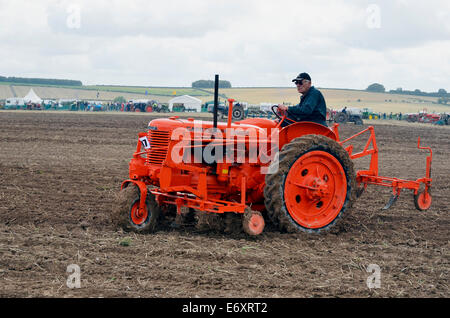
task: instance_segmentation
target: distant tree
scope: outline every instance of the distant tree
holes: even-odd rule
[[[116,103],[123,104],[121,103],[126,103],[126,99],[122,96],[117,96],[119,97],[114,98],[113,102]]]
[[[421,90],[419,89],[415,89],[414,92],[416,94],[421,94]]]
[[[199,80],[192,83],[192,88],[214,88],[215,84],[215,82],[211,80]],[[230,82],[225,80],[219,80],[219,88],[230,88],[232,87]]]
[[[385,88],[382,84],[376,83],[369,85],[366,90],[366,91],[373,92],[385,92]]]
[[[9,77],[5,77],[1,76],[0,79],[1,82],[8,82],[20,84],[44,85],[52,85],[73,86],[82,86],[82,82],[74,80],[56,79],[31,78]]]
[[[439,103],[437,104],[442,104],[447,105],[447,103],[448,103],[450,99],[447,97],[439,97],[437,102]]]
[[[198,80],[192,83],[192,85],[193,88],[210,88],[214,87],[214,82],[212,81],[202,80]]]
[[[438,90],[438,95],[441,96],[446,96],[447,95],[447,91],[446,90],[441,88],[441,89]]]
[[[223,80],[219,80],[219,87],[222,88],[232,88],[232,86],[230,82],[225,80],[221,81]]]

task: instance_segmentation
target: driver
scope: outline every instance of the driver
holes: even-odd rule
[[[306,73],[302,73],[292,80],[296,85],[298,91],[302,96],[298,105],[290,107],[279,105],[279,109],[282,111],[288,111],[287,117],[292,120],[297,121],[305,121],[314,122],[326,126],[326,105],[325,100],[321,92],[311,85],[311,77]],[[292,124],[292,121],[286,120],[280,125],[284,127]]]

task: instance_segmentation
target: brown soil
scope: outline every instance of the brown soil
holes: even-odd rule
[[[343,229],[321,235],[299,234],[282,234],[267,227],[261,236],[254,238],[241,233],[226,234],[200,231],[194,227],[169,228],[146,235],[122,232],[112,225],[109,216],[115,196],[128,173],[128,162],[135,148],[138,131],[144,131],[151,117],[147,115],[137,116],[63,114],[31,112],[0,112],[0,297],[284,297],[449,297],[449,238],[450,140],[447,129],[439,129],[426,125],[418,127],[381,125],[375,127],[380,152],[380,174],[413,179],[424,176],[426,151],[417,151],[417,137],[421,135],[423,143],[433,148],[433,204],[428,212],[415,210],[411,191],[405,191],[394,207],[386,211],[380,210],[390,197],[390,189],[372,186],[355,203],[354,212],[343,221]],[[368,264],[378,264],[381,269],[381,288],[371,290],[366,286]],[[81,267],[81,289],[70,289],[66,286],[67,268],[72,263]],[[361,129],[352,123],[340,129],[341,137],[347,137]],[[361,159],[355,165],[358,170],[368,163]]]

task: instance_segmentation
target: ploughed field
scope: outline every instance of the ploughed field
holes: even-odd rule
[[[426,213],[415,210],[411,191],[404,191],[396,204],[388,211],[381,210],[391,194],[390,189],[371,186],[356,203],[352,214],[346,216],[340,231],[317,235],[279,233],[267,228],[260,237],[250,238],[243,233],[227,234],[211,231],[201,232],[192,227],[176,229],[165,228],[154,234],[138,235],[117,229],[110,223],[109,214],[122,181],[128,177],[128,163],[137,143],[137,133],[146,129],[151,115],[69,114],[26,112],[0,112],[0,297],[215,297],[425,297],[449,297],[449,264],[450,146],[449,129],[444,127],[375,125],[380,154],[380,175],[415,179],[424,176],[427,151],[417,150],[417,137],[421,136],[423,144],[433,148],[433,205]],[[69,289],[66,284],[69,264],[77,264],[81,271],[81,289]],[[377,264],[381,269],[381,288],[369,289],[365,281],[372,274],[365,271],[370,264]],[[362,128],[349,124],[340,128],[341,138],[348,137]],[[355,167],[362,169],[368,160],[359,160]],[[357,144],[361,146],[365,141],[363,136]]]

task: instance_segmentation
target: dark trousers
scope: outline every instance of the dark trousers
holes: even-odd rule
[[[301,122],[305,120],[299,120],[291,118],[289,116],[286,118],[292,119],[290,120],[286,119],[282,122],[281,127],[282,128],[283,128],[292,124],[296,122]],[[328,127],[326,123],[326,121],[320,120],[315,121],[311,120],[306,120],[309,122],[313,122],[317,123],[326,127]],[[290,121],[293,120],[294,120],[294,122]]]

